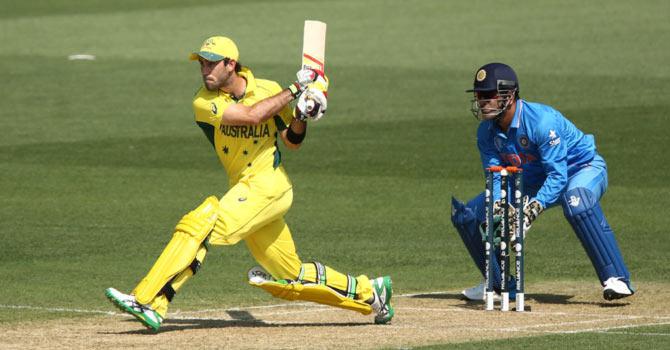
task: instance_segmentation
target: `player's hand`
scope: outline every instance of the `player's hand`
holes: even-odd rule
[[[494,200],[493,211],[493,215],[496,216],[502,216],[504,212],[500,200],[496,200],[495,202]],[[516,210],[512,204],[508,202],[508,217],[513,219],[515,214],[516,216]]]
[[[309,68],[303,68],[296,73],[296,77],[297,77],[296,83],[298,83],[303,90],[311,83],[315,81],[319,75],[317,71],[313,69]]]
[[[530,199],[526,196],[524,199],[524,206],[523,210],[524,216],[524,235],[530,228],[532,224],[542,212],[544,208],[536,199]]]
[[[514,237],[517,227],[516,223],[517,221],[516,219],[517,211],[513,204],[508,203],[508,221],[509,231],[513,241]],[[500,219],[504,213],[500,200],[495,200],[493,207],[493,213],[494,217]]]
[[[296,118],[303,121],[309,119],[315,121],[321,118],[325,114],[327,107],[327,98],[323,91],[314,87],[309,86],[300,96],[296,105],[294,113]]]
[[[308,87],[313,88],[315,88],[323,92],[323,93],[327,98],[328,94],[329,80],[326,75],[322,75],[320,71],[316,71],[318,74],[316,78],[313,82],[308,85]]]
[[[493,216],[493,230],[494,246],[498,246],[500,242],[501,222],[501,216]],[[479,225],[479,231],[483,242],[487,242],[487,222],[485,221]]]
[[[327,96],[328,83],[328,79],[319,71],[309,68],[304,68],[299,71],[296,74],[297,79],[289,88],[294,98],[296,98],[309,86],[315,87],[323,92]]]

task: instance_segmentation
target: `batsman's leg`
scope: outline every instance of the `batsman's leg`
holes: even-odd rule
[[[242,179],[225,194],[221,201],[212,196],[196,209],[185,216],[178,224],[171,240],[152,268],[130,295],[123,294],[111,288],[105,293],[117,306],[134,315],[148,327],[157,330],[166,314],[168,305],[180,287],[197,272],[207,252],[208,242],[214,245],[232,245],[243,239],[248,235],[272,221],[282,217],[290,206],[292,198],[291,185],[281,167]],[[154,317],[143,317],[150,313],[154,313],[161,317],[159,322],[153,322]]]
[[[205,242],[216,222],[219,203],[215,197],[209,197],[198,207],[183,217],[177,225],[172,238],[149,272],[141,281],[133,291],[132,295],[126,295],[111,288],[106,291],[107,297],[116,305],[123,310],[132,314],[146,326],[152,329],[157,330],[166,314],[168,304],[176,292],[190,276],[196,273],[206,254],[207,250]],[[157,313],[159,317],[147,317],[147,314]]]
[[[282,219],[273,222],[246,238],[245,241],[252,254],[265,270],[281,282],[273,283],[249,283],[264,289],[276,297],[292,300],[299,300],[310,301],[356,311],[366,314],[376,311],[375,323],[388,323],[393,316],[394,312],[390,302],[392,293],[391,281],[389,277],[383,277],[371,281],[366,275],[354,276],[343,274],[318,262],[302,263],[296,252],[294,243],[289,228]]]
[[[161,291],[174,295],[175,287],[167,284],[176,277],[180,277],[176,281],[180,286],[187,277],[186,275],[176,276],[185,270],[189,269],[188,276],[196,272],[203,260],[207,250],[203,243],[209,235],[217,221],[219,205],[218,200],[214,197],[208,197],[203,204],[185,216],[177,225],[172,239],[168,244],[152,268],[136,287],[133,292],[138,302],[148,305]],[[198,255],[201,260],[197,259]]]

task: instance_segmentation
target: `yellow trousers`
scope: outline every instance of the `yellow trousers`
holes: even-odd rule
[[[217,220],[208,238],[210,245],[233,245],[244,239],[248,248],[258,263],[276,279],[297,280],[303,264],[297,253],[290,231],[283,217],[290,208],[293,196],[291,184],[283,168],[279,167],[244,177],[227,192],[219,201]],[[346,294],[348,285],[348,276],[326,266],[326,286]],[[368,277],[362,275],[355,278],[356,286],[355,299],[364,301],[374,296]],[[154,296],[150,303],[154,309],[164,316],[167,312],[168,300],[165,295],[159,293]],[[193,273],[188,268],[175,276],[161,276],[171,278],[172,288],[177,291]],[[314,264],[305,264],[302,279],[311,282],[316,282],[317,274]],[[149,273],[133,292],[138,296],[144,296],[145,285],[151,285],[153,277]],[[198,260],[203,261],[206,249],[200,249],[197,253]]]

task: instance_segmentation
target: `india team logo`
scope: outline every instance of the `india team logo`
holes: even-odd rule
[[[486,71],[483,69],[482,69],[478,71],[476,75],[476,80],[480,82],[484,80],[486,77]]]
[[[521,135],[518,141],[520,145],[524,148],[528,148],[529,142],[529,140],[527,136],[525,135]]]

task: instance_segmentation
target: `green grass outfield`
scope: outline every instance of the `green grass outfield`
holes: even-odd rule
[[[238,41],[242,63],[251,67],[256,75],[289,84],[298,68],[304,18],[322,19],[328,23],[327,69],[331,82],[328,116],[310,128],[305,146],[297,153],[284,152],[284,163],[294,183],[295,202],[287,218],[303,260],[316,259],[349,273],[392,274],[397,293],[457,290],[480,281],[449,219],[451,195],[467,200],[484,187],[474,137],[477,121],[470,115],[468,89],[475,69],[488,61],[504,61],[517,69],[523,98],[553,105],[585,132],[593,133],[609,167],[609,190],[602,203],[635,281],[668,282],[670,278],[668,151],[670,147],[667,93],[670,89],[670,4],[666,1],[558,1],[554,2],[432,1],[141,1],[0,1],[0,241],[0,305],[112,310],[102,294],[107,286],[128,290],[142,277],[168,240],[177,220],[211,194],[224,194],[228,181],[207,141],[193,121],[190,101],[201,82],[197,65],[186,58],[208,35],[225,34]],[[243,245],[211,250],[200,274],[185,287],[173,304],[184,310],[275,302],[246,284],[246,271],[254,262]],[[529,233],[527,279],[534,281],[585,281],[598,287],[593,268],[559,209],[545,213]],[[528,348],[536,348],[535,342],[581,347],[582,342],[634,343],[633,347],[654,346],[664,338],[589,333],[569,338],[554,336],[525,339]],[[76,316],[64,313],[0,307],[0,323]],[[78,53],[95,54],[96,61],[68,61],[67,56]],[[667,326],[653,332],[670,333]],[[491,343],[498,348],[509,341]]]

